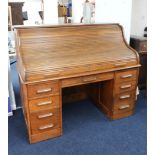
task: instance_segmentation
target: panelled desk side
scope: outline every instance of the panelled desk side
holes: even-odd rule
[[[139,71],[139,56],[132,48],[128,46],[124,38],[122,27],[117,24],[94,24],[92,25],[77,24],[73,25],[62,25],[24,26],[15,27],[16,39],[17,61],[17,68],[20,82],[23,111],[28,131],[30,144],[62,135],[62,89],[69,88],[73,86],[81,86],[85,87],[87,97],[91,98],[99,109],[112,120],[123,118],[132,115],[134,112],[135,107],[137,82]]]

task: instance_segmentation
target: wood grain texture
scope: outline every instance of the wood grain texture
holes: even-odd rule
[[[30,136],[30,144],[38,142],[49,139],[50,138],[52,138],[57,137],[62,135],[62,128],[58,128],[51,130],[39,133],[40,134],[35,134]]]
[[[31,98],[41,97],[45,96],[54,95],[60,94],[59,93],[60,90],[58,81],[48,81],[46,82],[40,82],[33,84],[29,84],[27,85],[28,89],[28,97]]]
[[[137,69],[133,69],[129,70],[125,70],[116,72],[115,78],[116,82],[116,83],[120,83],[130,81],[135,81],[137,79],[138,71]]]
[[[134,80],[135,81],[131,81],[120,83],[114,86],[116,87],[114,88],[116,93],[118,93],[119,95],[119,93],[131,91],[136,89],[136,81]]]
[[[22,108],[23,112],[26,125],[28,133],[29,141],[30,143],[31,141],[31,131],[30,120],[29,109],[28,105],[27,90],[27,85],[25,85],[20,77],[19,76],[20,91],[22,104]]]
[[[35,134],[39,133],[44,132],[58,128],[62,127],[61,126],[60,119],[59,120],[60,116],[60,112],[59,109],[49,109],[47,110],[46,110],[38,112],[34,112],[30,114],[31,124],[31,129],[32,135]]]
[[[116,24],[112,25],[106,24],[97,24],[99,25],[93,24],[95,25],[89,25],[51,26],[47,27],[43,26],[38,27],[14,27],[19,32],[15,34],[18,34],[18,42],[17,44],[20,49],[20,55],[23,66],[24,72],[24,76],[22,73],[21,75],[24,81],[33,81],[41,79],[50,78],[62,78],[70,76],[74,74],[80,74],[88,72],[97,71],[103,72],[111,69],[115,70],[126,67],[133,66],[137,66],[138,64],[137,54],[126,46],[124,42],[122,34],[122,30],[120,26]]]
[[[61,80],[62,85],[61,83],[62,88],[63,87],[66,87],[78,85],[84,84],[93,83],[106,80],[113,79],[114,75],[113,73],[104,73],[100,74],[90,75],[78,77],[65,79]]]
[[[29,100],[29,110],[30,112],[44,110],[48,109],[59,108],[60,106],[60,99],[59,95],[53,95],[55,96],[44,97],[35,99]]]

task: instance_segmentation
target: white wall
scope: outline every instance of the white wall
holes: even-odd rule
[[[38,12],[39,11],[41,11],[41,0],[9,0],[9,2],[24,2],[22,9],[22,11],[27,11],[28,16],[28,20],[26,20],[24,21],[24,25],[34,25],[37,20],[39,23],[42,23],[42,21]]]
[[[125,35],[125,37],[128,43],[129,43],[130,35],[131,16],[132,6],[132,0],[96,0],[96,14],[95,21],[99,23],[118,23],[123,26]]]
[[[72,0],[72,12],[73,22],[76,23],[80,23],[80,20],[83,15],[83,5],[82,5],[84,1],[85,0]]]
[[[131,20],[132,2],[132,0],[95,0],[96,4],[95,17],[95,22],[98,23],[117,23],[121,24],[124,28],[125,37],[128,43],[130,38]],[[85,0],[72,0],[73,12],[73,19],[74,23],[80,23],[80,20],[83,14],[83,9],[82,5]]]
[[[83,15],[83,2],[84,4],[85,0],[72,0],[72,12],[73,22],[76,23],[80,23],[81,18]],[[91,2],[95,2],[97,0],[88,0]]]
[[[41,18],[38,12],[41,11],[41,0],[25,0],[22,10],[25,11],[27,11],[28,16],[28,20],[26,20],[24,21],[24,25],[34,25],[37,20],[40,24],[42,22]]]
[[[25,0],[8,0],[8,2],[25,2]]]
[[[44,0],[44,24],[57,24],[58,22],[58,5],[57,7],[58,3],[58,0]]]
[[[144,32],[144,29],[147,25],[147,0],[133,0],[132,10],[132,14],[131,29],[131,34],[134,35],[143,36]]]
[[[96,8],[95,13],[96,11],[95,18],[95,22],[100,23],[119,23],[124,27],[125,37],[128,42],[129,42],[131,25],[131,16],[132,4],[132,0],[95,0],[96,2]],[[57,3],[58,5],[58,0],[44,0],[44,24],[57,24],[58,22],[58,10]],[[83,4],[85,0],[72,0],[72,7],[73,22],[76,23],[80,23],[80,20],[83,15]],[[39,2],[42,0],[26,0],[24,1],[29,1],[29,3],[33,1]],[[145,1],[143,0],[133,0],[134,2],[137,1]],[[31,6],[32,11],[36,8]],[[37,7],[39,10],[41,6],[37,6]]]

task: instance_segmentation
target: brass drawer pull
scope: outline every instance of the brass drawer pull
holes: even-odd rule
[[[40,93],[44,93],[52,91],[52,88],[45,88],[47,89],[43,89],[37,90],[38,95]]]
[[[54,124],[48,124],[50,125],[41,126],[40,125],[39,130],[45,130],[43,129],[53,128],[54,126]]]
[[[44,102],[41,102],[37,104],[37,106],[41,106],[45,105],[52,104],[52,101],[48,101]]]
[[[133,76],[132,74],[127,74],[129,75],[124,75],[120,77],[124,79],[125,78],[129,78]]]
[[[124,106],[120,106],[119,109],[121,110],[126,109],[130,107],[130,105],[122,105]]]
[[[119,63],[114,65],[117,67],[119,67],[124,66],[128,63]]]
[[[87,82],[94,81],[98,78],[95,77],[90,77],[92,78],[87,78],[83,79],[83,82]]]
[[[131,86],[131,84],[127,85],[124,85],[119,88],[123,89],[130,88]]]
[[[123,95],[125,96],[120,96],[120,99],[123,99],[130,98],[130,95]]]
[[[39,119],[48,117],[53,116],[53,113],[49,113],[47,114],[39,115],[38,117]]]

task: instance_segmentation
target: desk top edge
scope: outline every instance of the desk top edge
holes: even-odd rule
[[[77,23],[68,23],[70,24],[67,23],[65,24],[48,24],[34,25],[17,25],[12,28],[17,29],[25,29],[40,28],[50,28],[54,27],[52,28],[59,27],[69,27],[84,26],[98,26],[107,25],[111,25],[120,26],[120,24],[118,23],[97,23],[91,24]]]

